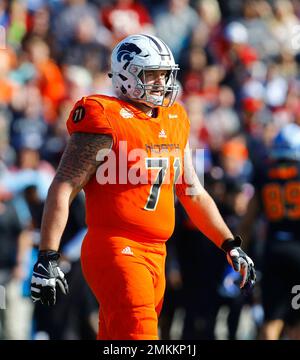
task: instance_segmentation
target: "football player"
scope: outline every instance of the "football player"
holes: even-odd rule
[[[265,318],[260,337],[267,340],[280,340],[285,324],[292,328],[299,327],[300,319],[298,314],[293,307],[293,288],[299,283],[300,275],[300,229],[299,225],[300,217],[300,127],[292,123],[283,127],[274,139],[269,153],[268,162],[264,168],[257,172],[254,180],[255,194],[249,203],[248,210],[241,226],[241,233],[247,236],[247,230],[251,229],[258,214],[262,209],[267,225],[266,241],[263,258],[262,279],[262,298]],[[300,339],[298,331],[298,339]]]
[[[121,41],[114,49],[111,56],[111,78],[117,97],[111,97],[97,94],[85,97],[76,103],[67,121],[67,127],[71,136],[48,194],[43,218],[39,259],[34,267],[31,287],[33,300],[50,305],[55,303],[57,283],[65,294],[68,290],[64,275],[58,266],[60,238],[67,221],[69,204],[80,190],[84,189],[86,196],[87,219],[88,231],[83,243],[81,257],[83,272],[88,283],[100,303],[98,339],[158,339],[158,317],[162,306],[165,287],[165,272],[166,243],[174,229],[174,188],[179,199],[196,226],[220,248],[226,252],[228,260],[235,270],[242,273],[241,288],[251,288],[256,280],[253,262],[242,250],[240,237],[234,237],[224,222],[214,202],[199,182],[191,163],[191,157],[188,151],[189,121],[184,108],[175,101],[178,91],[176,79],[178,67],[168,46],[157,37],[146,35],[132,35]]]

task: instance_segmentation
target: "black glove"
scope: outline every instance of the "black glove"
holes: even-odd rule
[[[242,276],[242,280],[240,284],[240,288],[244,293],[248,293],[253,287],[256,281],[256,274],[253,261],[240,247],[242,243],[242,240],[240,236],[237,236],[233,239],[229,239],[225,240],[221,247],[225,252],[229,263],[235,271],[240,272]]]
[[[39,301],[43,304],[50,306],[56,304],[56,284],[58,284],[62,292],[66,295],[69,291],[67,282],[65,278],[64,274],[59,267],[57,262],[60,256],[58,252],[50,250],[48,251],[40,251],[39,253],[38,260],[34,266],[33,271],[31,282],[31,297],[34,302]]]

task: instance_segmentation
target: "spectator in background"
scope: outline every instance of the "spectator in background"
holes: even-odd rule
[[[58,117],[56,121],[53,125],[49,127],[49,130],[41,148],[41,158],[49,162],[53,167],[53,168],[57,168],[58,164],[59,164],[60,158],[66,145],[68,136],[65,126],[65,119],[70,110],[72,105],[68,99],[67,99],[61,103],[58,109]]]
[[[22,298],[22,293],[21,282],[23,275],[23,264],[25,252],[22,249],[24,242],[28,242],[28,237],[25,231],[22,231],[22,225],[12,201],[12,194],[0,188],[0,284],[5,287],[6,301],[6,309],[0,311],[0,339],[28,339],[30,329],[31,303]]]
[[[200,95],[187,95],[184,100],[187,112],[188,112],[191,126],[191,130],[189,139],[190,145],[193,150],[206,147],[208,143],[208,131],[205,124],[204,113],[204,101]]]
[[[62,63],[64,64],[81,66],[85,68],[84,70],[89,71],[92,76],[99,71],[106,71],[108,68],[108,63],[109,51],[107,47],[99,43],[96,37],[98,24],[93,16],[85,15],[75,27],[74,31],[74,35],[68,46],[64,51],[62,58]],[[76,74],[73,78],[76,79]]]
[[[56,41],[57,42],[58,54],[61,55],[74,37],[76,29],[78,25],[78,19],[85,18],[93,18],[97,25],[97,29],[95,35],[99,42],[100,43],[107,46],[111,45],[112,41],[110,33],[99,21],[100,21],[98,8],[86,0],[67,0],[63,9],[57,13],[54,21],[53,30]]]
[[[111,31],[112,37],[113,38],[112,43],[115,44],[127,36],[137,33],[152,34],[154,33],[154,30],[151,17],[146,7],[140,1],[136,0],[114,0],[111,5],[104,6],[101,12],[101,16],[104,26]]]
[[[12,146],[10,146],[10,140],[9,133],[11,118],[11,114],[6,110],[1,110],[1,107],[0,110],[0,174],[1,172],[0,178],[7,169],[7,166],[9,166],[13,164],[15,160],[15,152]]]
[[[243,136],[236,136],[223,144],[220,155],[220,161],[221,165],[224,170],[225,179],[227,179],[237,183],[245,183],[249,181],[251,174],[251,163],[250,165],[248,151],[246,146],[246,142]]]
[[[37,36],[29,36],[24,43],[24,48],[28,55],[30,61],[34,66],[37,72],[36,79],[36,83],[41,93],[43,104],[43,114],[46,121],[50,123],[55,122],[57,114],[57,110],[59,103],[63,100],[66,95],[66,90],[64,81],[61,70],[50,56],[50,49],[47,43]]]
[[[182,50],[187,46],[189,37],[191,36],[192,32],[201,20],[195,10],[190,5],[188,0],[168,0],[166,6],[164,3],[155,17],[154,22],[157,35],[169,45],[176,61],[179,60]]]
[[[49,45],[51,50],[52,56],[56,48],[56,44],[55,43],[54,38],[51,34],[51,13],[49,7],[42,3],[31,11],[29,19],[29,26],[28,33],[32,36],[34,35],[45,41]]]
[[[248,41],[249,45],[255,49],[261,59],[267,60],[266,59],[275,55],[280,51],[280,47],[269,28],[268,22],[269,18],[273,16],[271,7],[268,1],[264,0],[247,0],[242,3],[243,10],[242,12],[242,16],[240,19],[247,30],[248,36]]]
[[[9,22],[8,7],[8,0],[0,0],[0,25],[6,28],[7,27]]]
[[[206,113],[205,117],[205,126],[207,130],[208,134],[208,143],[211,150],[215,153],[220,151],[224,143],[239,132],[241,128],[240,120],[237,113],[234,109],[235,101],[235,97],[233,92],[230,87],[226,86],[220,86],[217,100],[215,105],[210,111]]]
[[[203,83],[204,70],[205,70],[208,62],[207,55],[201,46],[195,45],[188,48],[188,51],[184,55],[182,59],[185,70],[183,74],[181,79],[184,91],[184,95],[187,96],[190,94],[200,94],[202,89]]]
[[[16,88],[16,84],[10,79],[9,74],[13,68],[16,62],[16,55],[14,51],[10,48],[6,49],[0,49],[0,106],[2,105],[4,106],[11,101]]]
[[[27,11],[26,4],[21,1],[13,0],[15,1],[11,1],[10,7],[9,18],[9,24],[7,30],[7,39],[10,44],[15,48],[19,48],[21,44],[22,39],[28,30],[28,23],[29,15]]]
[[[257,59],[257,55],[256,51],[249,43],[249,35],[245,26],[240,21],[232,21],[226,25],[223,29],[221,28],[218,36],[211,45],[212,51],[218,63],[220,63],[225,71],[224,78],[223,80],[225,84],[231,87],[236,94],[238,94],[239,88],[248,77],[249,68]]]
[[[217,0],[200,0],[196,1],[195,6],[200,18],[203,22],[209,29],[212,33],[214,31],[215,27],[217,27],[221,20],[221,14],[219,4]]]
[[[31,216],[23,195],[23,191],[29,186],[34,185],[37,187],[39,198],[43,200],[46,196],[54,173],[52,166],[44,160],[40,160],[40,155],[38,151],[27,146],[19,149],[16,166],[10,167],[3,175],[0,183],[2,187],[13,194],[14,198],[14,202],[18,215],[23,226],[27,227],[31,220]]]
[[[273,4],[274,17],[269,20],[269,24],[270,30],[272,34],[275,38],[279,45],[280,49],[288,52],[292,54],[296,54],[299,49],[293,48],[291,40],[295,34],[295,29],[299,28],[300,24],[300,20],[296,15],[293,6],[292,2],[289,0],[276,0]]]
[[[39,150],[42,147],[44,139],[47,133],[48,127],[44,120],[43,113],[43,106],[42,97],[39,88],[33,85],[25,85],[19,89],[15,96],[13,101],[14,107],[13,120],[10,126],[10,142],[17,152],[21,147],[28,146]]]

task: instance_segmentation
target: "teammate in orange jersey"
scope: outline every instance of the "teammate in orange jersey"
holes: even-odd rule
[[[178,89],[176,82],[177,67],[170,50],[164,42],[154,36],[142,35],[132,35],[120,42],[112,52],[111,76],[118,98],[99,95],[85,97],[76,103],[66,123],[71,136],[48,194],[43,217],[39,258],[33,269],[31,288],[33,300],[52,305],[56,300],[56,282],[65,294],[68,290],[67,283],[58,265],[60,238],[66,224],[70,202],[81,189],[85,190],[88,232],[82,246],[82,266],[85,277],[100,304],[98,339],[158,339],[158,317],[162,306],[165,283],[164,267],[166,254],[165,242],[171,236],[174,225],[174,190],[190,217],[201,231],[226,252],[228,260],[235,270],[242,273],[241,288],[251,288],[255,281],[255,272],[252,260],[240,249],[241,241],[239,237],[234,237],[224,222],[214,202],[201,185],[191,164],[188,148],[189,122],[185,111],[181,105],[175,102]]]

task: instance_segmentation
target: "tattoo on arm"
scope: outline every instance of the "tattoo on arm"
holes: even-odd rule
[[[68,182],[78,191],[88,182],[92,175],[96,172],[97,168],[101,163],[95,159],[99,150],[104,149],[111,149],[113,141],[111,136],[102,134],[79,133],[72,134],[62,157],[56,174],[55,179],[61,182]]]

